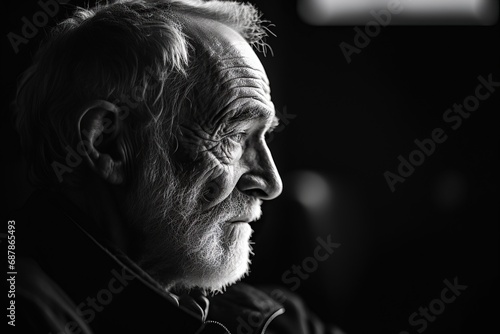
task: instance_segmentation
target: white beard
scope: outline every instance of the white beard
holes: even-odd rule
[[[211,291],[221,291],[227,286],[234,283],[243,277],[249,272],[250,256],[252,252],[250,241],[252,230],[249,224],[245,223],[227,223],[222,228],[218,228],[208,234],[202,236],[204,247],[203,251],[195,253],[183,269],[184,273],[183,281],[179,283],[186,288],[199,287]]]

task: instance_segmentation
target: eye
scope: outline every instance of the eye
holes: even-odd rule
[[[237,132],[239,133],[235,133],[228,136],[226,137],[228,138],[235,142],[240,143],[242,143],[245,139],[247,134],[244,132]]]

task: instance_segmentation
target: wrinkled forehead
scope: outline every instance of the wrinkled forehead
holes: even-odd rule
[[[247,65],[261,72],[265,75],[265,71],[259,59],[252,48],[242,36],[233,29],[226,25],[216,21],[208,19],[192,18],[189,19],[193,34],[192,38],[196,40],[197,44],[204,49],[213,60],[219,62],[228,59],[239,59]]]
[[[246,40],[235,30],[219,22],[207,19],[193,18],[187,23],[189,27],[189,36],[191,43],[195,48],[195,63],[202,69],[195,72],[201,77],[195,88],[195,102],[198,107],[193,109],[189,114],[200,122],[211,124],[214,128],[219,124],[229,119],[246,117],[239,113],[248,113],[248,117],[261,117],[272,118],[274,114],[274,106],[271,99],[269,82],[264,69],[258,57]]]
[[[197,46],[203,49],[202,52],[209,57],[213,65],[222,69],[225,67],[245,66],[253,69],[260,74],[268,85],[268,80],[264,69],[259,59],[252,48],[242,36],[233,29],[226,25],[216,21],[208,19],[194,18],[188,18],[193,33],[190,37],[196,41]]]

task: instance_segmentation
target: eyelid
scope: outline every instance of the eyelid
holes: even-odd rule
[[[226,135],[222,136],[225,138],[228,138],[236,142],[241,143],[246,140],[249,136],[253,136],[254,132],[256,136],[264,136],[272,132],[280,125],[280,121],[278,117],[273,117],[271,121],[267,121],[265,125],[260,125],[258,130],[257,128],[253,129],[251,120],[246,120],[230,125],[231,130],[227,129]]]
[[[227,135],[227,138],[229,138],[234,141],[238,142],[242,142],[245,137],[247,136],[247,132],[245,131],[235,131],[234,133]],[[236,138],[238,139],[235,139]]]

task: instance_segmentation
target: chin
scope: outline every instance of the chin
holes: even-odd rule
[[[250,257],[252,250],[250,238],[253,231],[248,223],[234,223],[227,226],[223,229],[222,243],[222,247],[220,247],[221,242],[217,243],[220,245],[213,247],[219,249],[209,253],[214,254],[218,253],[221,255],[202,259],[196,258],[190,265],[191,270],[184,276],[183,282],[179,283],[185,288],[200,288],[209,292],[223,292],[225,288],[235,283],[249,273]]]

